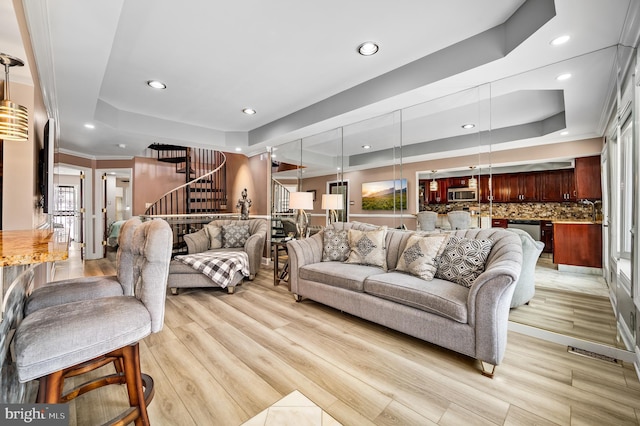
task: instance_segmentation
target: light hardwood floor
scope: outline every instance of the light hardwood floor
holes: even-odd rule
[[[246,282],[230,295],[219,289],[193,289],[167,298],[164,330],[147,338],[141,345],[142,369],[154,378],[156,394],[148,409],[153,425],[239,425],[296,389],[344,425],[519,425],[546,424],[575,425],[640,425],[640,385],[632,365],[621,365],[568,353],[566,347],[510,331],[506,356],[493,380],[482,376],[475,360],[418,340],[310,301],[295,303],[285,286],[273,287],[271,269],[262,269],[254,282]],[[71,406],[72,424],[98,424],[119,409],[126,398],[122,387],[111,386],[81,397]],[[88,261],[83,265],[87,275],[113,272],[108,261]],[[66,267],[70,277],[72,267]]]

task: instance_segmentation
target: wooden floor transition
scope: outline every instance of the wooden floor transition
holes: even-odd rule
[[[506,355],[493,380],[480,375],[477,361],[310,301],[295,303],[285,286],[273,287],[272,270],[262,269],[254,282],[246,282],[231,295],[220,289],[197,289],[184,291],[178,296],[167,296],[165,326],[162,332],[148,337],[141,345],[142,370],[154,377],[156,392],[149,409],[152,425],[239,425],[296,389],[344,425],[553,425],[638,425],[640,417],[640,385],[632,365],[614,363],[568,353],[566,347],[510,331]],[[112,386],[81,397],[71,405],[71,425],[99,424],[120,409],[126,397],[122,386]],[[86,261],[82,269],[87,276],[114,273],[109,260]],[[77,275],[77,266],[63,265],[59,270],[61,277]]]

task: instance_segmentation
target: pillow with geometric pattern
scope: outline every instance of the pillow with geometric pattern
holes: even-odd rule
[[[247,240],[250,236],[249,229],[249,225],[222,225],[222,248],[243,248]]]
[[[426,236],[414,235],[410,236],[407,242],[406,247],[399,258],[396,269],[398,271],[406,272],[428,281],[433,279],[437,269],[437,262],[443,251],[446,246],[447,234],[438,234],[431,236]]]
[[[436,278],[441,278],[458,284],[468,288],[472,286],[477,277],[485,270],[485,263],[493,245],[493,241],[489,239],[471,239],[455,236],[451,236],[444,249],[437,267]]]
[[[376,230],[366,231],[362,231],[351,229],[348,230],[348,234],[350,253],[345,262],[366,265],[377,266],[383,268],[386,272],[387,266],[385,242],[387,227],[383,226]]]
[[[328,228],[326,228],[323,237],[323,251],[322,260],[323,262],[330,261],[338,261],[343,262],[349,257],[350,249],[347,230],[339,230]]]

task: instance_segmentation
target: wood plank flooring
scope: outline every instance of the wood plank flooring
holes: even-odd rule
[[[521,425],[525,424],[640,425],[640,386],[633,366],[616,364],[568,353],[566,347],[510,331],[506,355],[493,380],[482,376],[477,361],[310,301],[295,303],[285,286],[273,287],[271,269],[262,269],[254,281],[246,282],[231,295],[221,289],[192,289],[167,298],[164,329],[141,342],[142,369],[154,378],[156,394],[148,409],[153,425],[240,425],[294,390],[299,391],[344,425]],[[122,386],[112,386],[81,397],[71,406],[72,424],[99,424],[120,409],[126,397]],[[108,261],[85,261],[84,270],[90,274],[109,271]]]

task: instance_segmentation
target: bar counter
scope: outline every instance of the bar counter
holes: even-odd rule
[[[39,230],[32,230],[0,231],[0,266],[28,265],[29,264],[66,260],[68,256],[68,241],[65,235],[60,232],[56,232],[49,229]]]
[[[23,403],[27,401],[26,385],[18,381],[16,370],[10,355],[11,342],[14,332],[22,321],[24,304],[27,297],[34,285],[40,285],[50,279],[55,261],[67,260],[68,256],[68,243],[67,232],[63,229],[36,229],[38,230],[0,231],[0,285],[2,289],[2,303],[0,311],[0,403]]]

